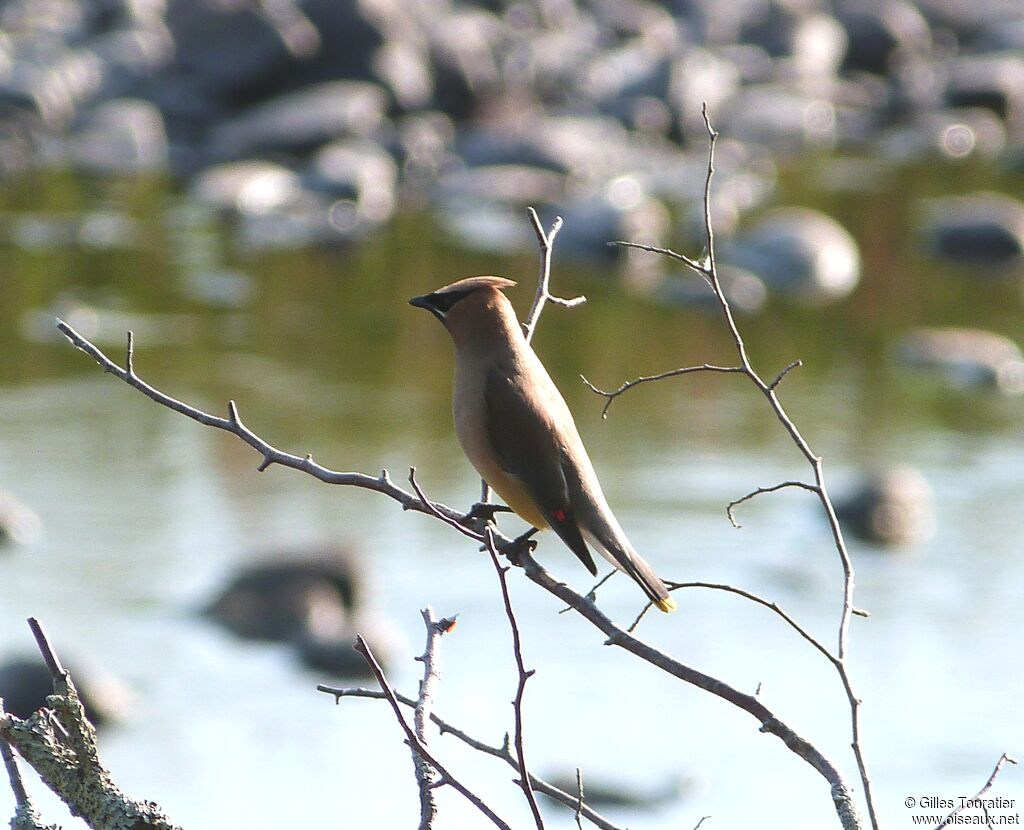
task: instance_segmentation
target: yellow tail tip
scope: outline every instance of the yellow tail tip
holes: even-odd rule
[[[671,597],[667,597],[663,599],[655,600],[654,603],[659,610],[668,613],[675,611],[677,609],[677,605]]]

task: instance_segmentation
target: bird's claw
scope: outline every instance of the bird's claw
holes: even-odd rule
[[[509,507],[498,504],[478,502],[473,505],[470,509],[458,522],[464,526],[470,527],[479,526],[481,529],[487,525],[494,522],[494,517],[496,513],[509,513],[513,512]]]
[[[523,553],[531,553],[537,548],[537,541],[531,537],[537,532],[537,528],[531,528],[530,530],[522,534],[500,548],[500,551],[513,566],[521,567],[521,558]]]

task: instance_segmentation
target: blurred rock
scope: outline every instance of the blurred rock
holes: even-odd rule
[[[767,301],[768,289],[758,276],[744,269],[728,265],[722,265],[717,268],[720,285],[733,310],[742,313],[755,313],[761,310]],[[660,281],[653,292],[653,297],[663,304],[699,308],[707,310],[718,310],[720,306],[710,286],[701,278],[695,275],[684,274],[671,276]]]
[[[597,809],[616,808],[629,808],[643,810],[654,809],[677,800],[686,795],[693,788],[693,781],[684,779],[666,781],[659,786],[638,786],[634,783],[612,779],[604,779],[583,773],[584,803]],[[555,786],[567,793],[574,794],[578,793],[578,784],[575,772],[559,773],[555,772],[544,777]]]
[[[345,676],[367,676],[368,668],[353,648],[356,632],[364,633],[381,662],[388,660],[394,646],[394,639],[389,630],[365,611],[366,580],[361,559],[350,548],[325,547],[317,549],[286,552],[277,558],[243,568],[203,610],[203,614],[241,638],[287,643],[294,647],[299,658],[310,667]]]
[[[0,694],[7,712],[23,719],[46,705],[46,697],[53,694],[53,682],[49,671],[40,657],[12,657],[0,664]],[[98,728],[123,720],[133,703],[133,694],[122,682],[110,676],[65,662],[65,666],[70,672],[89,721]]]
[[[900,363],[909,368],[926,370],[941,375],[953,388],[970,389],[993,389],[1011,395],[1024,393],[1024,357],[1019,346],[1007,337],[989,331],[951,327],[917,329],[904,336],[897,345],[896,356]]]
[[[727,246],[722,259],[751,271],[763,279],[771,291],[811,302],[833,301],[847,296],[858,284],[860,273],[860,257],[856,242],[846,229],[828,215],[806,208],[777,208],[765,214],[751,227],[743,231]]]
[[[166,22],[174,41],[176,72],[195,79],[203,89],[229,100],[251,100],[274,89],[320,47],[319,35],[294,3],[258,4],[231,3],[212,0],[168,0]]]
[[[847,47],[841,67],[846,71],[863,71],[884,75],[892,70],[894,59],[902,54],[927,51],[931,45],[931,34],[929,26],[922,14],[912,3],[901,0],[853,0],[836,5],[836,14],[846,31]]]
[[[968,265],[998,268],[1019,265],[1024,261],[1024,202],[1003,194],[987,192],[981,192],[970,195],[933,200],[928,207],[928,213],[923,224],[923,234],[928,245],[934,253],[951,261]]]
[[[836,502],[835,509],[843,529],[866,541],[879,545],[892,546],[912,545],[928,538],[934,532],[935,520],[932,490],[924,476],[916,469],[908,467],[898,467],[865,477],[847,497]]]
[[[326,192],[334,198],[347,199],[354,202],[360,217],[365,221],[378,224],[390,220],[395,208],[398,168],[392,157],[376,143],[362,139],[343,139],[327,145],[317,152],[310,167],[309,184],[316,189]]]
[[[20,55],[4,78],[0,78],[0,105],[25,112],[37,118],[50,131],[63,131],[88,104],[102,87],[105,76],[106,66],[100,57],[87,49],[74,49],[55,44],[36,43],[32,53]]]
[[[882,155],[893,161],[905,163],[936,156],[948,159],[961,159],[976,157],[991,160],[1001,155],[1007,143],[1007,131],[1002,121],[991,111],[980,108],[967,109],[946,109],[922,113],[915,116],[911,124],[890,129],[881,136],[878,145]]]
[[[242,638],[294,643],[312,633],[345,628],[350,616],[362,602],[365,590],[363,566],[352,550],[339,548],[325,548],[313,551],[299,551],[243,568],[209,604],[203,613]]]
[[[387,101],[385,91],[375,84],[353,81],[334,81],[286,94],[268,101],[237,117],[215,126],[210,133],[209,144],[212,155],[217,158],[234,159],[253,153],[272,151],[303,153],[341,136],[367,136],[380,125],[384,117]]]
[[[200,269],[188,273],[183,280],[183,293],[191,299],[213,306],[228,308],[239,308],[249,303],[256,293],[256,287],[254,279],[244,272],[227,269]]]
[[[83,127],[75,131],[68,139],[68,152],[74,165],[91,172],[102,173],[148,173],[165,171],[168,166],[168,142],[161,113],[155,106],[145,101],[123,99],[104,103],[91,112]]]
[[[838,139],[836,107],[828,97],[808,93],[783,84],[773,83],[749,85],[741,89],[722,106],[716,128],[734,138],[792,152],[815,146],[833,146]]]
[[[437,189],[437,216],[443,227],[461,244],[473,249],[508,254],[524,251],[536,245],[536,238],[526,219],[526,207],[531,206],[547,215],[555,213],[554,205],[565,199],[567,179],[562,173],[539,166],[509,163],[485,165],[452,171],[442,176]]]
[[[946,98],[950,105],[961,107],[982,107],[992,110],[1017,132],[1024,128],[1024,56],[1015,50],[979,55],[967,55],[954,59],[950,65]]]
[[[248,160],[212,166],[201,172],[192,183],[192,195],[202,203],[220,210],[243,213],[256,214],[272,211],[297,200],[302,190],[299,176],[281,165],[264,161]]]
[[[299,659],[306,667],[340,677],[359,678],[369,678],[373,677],[364,657],[355,650],[355,635],[359,633],[364,636],[378,660],[384,665],[388,664],[402,647],[402,643],[388,622],[363,612],[357,620],[345,628],[311,630],[295,644]]]
[[[71,248],[78,247],[102,250],[128,250],[139,247],[143,234],[141,223],[135,218],[114,210],[99,210],[84,214],[42,213],[20,213],[3,217],[0,226],[8,242],[23,250],[45,252],[67,247]]]
[[[626,174],[615,177],[596,192],[583,193],[570,198],[558,208],[565,223],[557,238],[561,254],[578,260],[597,261],[612,261],[625,257],[628,265],[632,258],[632,251],[608,245],[614,241],[624,241],[657,244],[667,237],[670,225],[670,217],[667,208],[657,199],[650,196],[637,176]],[[651,256],[647,253],[639,262],[647,262]]]
[[[319,193],[303,190],[291,201],[260,212],[244,212],[237,217],[236,243],[239,249],[248,253],[272,250],[293,250],[313,247],[346,244],[378,225],[378,220],[370,221],[356,202],[348,199],[333,200]]]
[[[785,58],[794,75],[798,77],[818,77],[832,75],[836,72],[847,50],[847,37],[844,29],[832,16],[822,13],[808,13],[794,4],[774,3],[762,7],[766,12],[747,21],[741,31],[742,41],[762,46],[773,58]]]
[[[9,544],[23,544],[32,542],[39,536],[42,528],[41,522],[37,514],[12,494],[0,489],[0,547]]]

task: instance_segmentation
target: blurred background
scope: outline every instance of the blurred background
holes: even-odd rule
[[[615,238],[663,245],[699,256],[707,145],[701,102],[720,133],[712,209],[722,274],[755,365],[766,378],[801,358],[780,389],[789,412],[824,462],[857,568],[857,604],[873,616],[853,621],[851,669],[863,703],[863,741],[885,825],[910,825],[906,797],[973,795],[1003,751],[1024,754],[1024,589],[1022,481],[1024,466],[1024,11],[1019,0],[451,1],[437,0],[3,0],[0,20],[0,694],[31,707],[35,655],[24,617],[37,615],[107,721],[101,755],[128,794],[157,801],[184,827],[410,826],[419,813],[410,760],[390,711],[373,701],[333,701],[313,690],[318,681],[365,684],[347,644],[359,630],[378,648],[399,688],[415,695],[425,604],[460,621],[444,642],[438,713],[494,745],[510,727],[516,678],[495,575],[488,559],[444,526],[372,493],[333,488],[283,468],[257,474],[258,457],[238,440],[186,421],[102,373],[53,329],[58,314],[121,361],[126,329],[136,332],[136,369],[153,385],[220,414],[234,398],[247,424],[275,445],[336,468],[405,478],[410,464],[430,497],[468,509],[480,484],[454,441],[450,412],[451,346],[440,326],[405,300],[468,274],[495,273],[521,280],[511,297],[522,315],[533,294],[538,252],[524,208],[566,219],[555,248],[554,289],[587,305],[546,310],[534,343],[568,398],[612,504],[637,547],[666,579],[725,581],[775,600],[830,646],[835,642],[841,595],[841,566],[815,501],[798,490],[764,496],[737,509],[741,530],[726,521],[725,504],[755,488],[809,472],[759,394],[735,376],[695,375],[637,389],[615,403],[607,420],[579,374],[604,387],[675,366],[735,360],[707,287],[663,258],[606,247]],[[534,677],[527,690],[527,753],[536,774],[573,782],[576,766],[612,821],[636,828],[745,826],[818,829],[836,824],[826,784],[745,714],[603,647],[596,633],[513,572],[510,580]],[[641,634],[683,660],[761,698],[856,780],[844,693],[832,669],[770,612],[724,593],[684,591],[677,615],[646,619]],[[516,827],[531,821],[506,768],[435,737],[435,752]],[[590,577],[558,543],[543,537],[538,556],[557,576],[585,592]],[[626,624],[640,608],[635,586],[617,577],[600,590],[601,607]],[[440,827],[478,827],[484,821],[455,794],[442,790]],[[79,826],[26,772],[47,821]],[[1024,774],[1007,767],[992,794],[1024,800]],[[574,827],[571,812],[547,806],[551,828]],[[0,815],[13,811],[13,796],[0,786]]]

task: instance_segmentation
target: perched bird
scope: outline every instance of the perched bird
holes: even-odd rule
[[[429,310],[445,325],[455,345],[454,415],[457,438],[472,465],[515,513],[539,530],[549,526],[595,576],[597,571],[588,542],[615,566],[635,580],[659,609],[668,612],[676,607],[661,580],[633,548],[610,509],[566,403],[526,339],[512,307],[502,291],[517,283],[493,275],[464,279],[409,301],[411,305]]]

